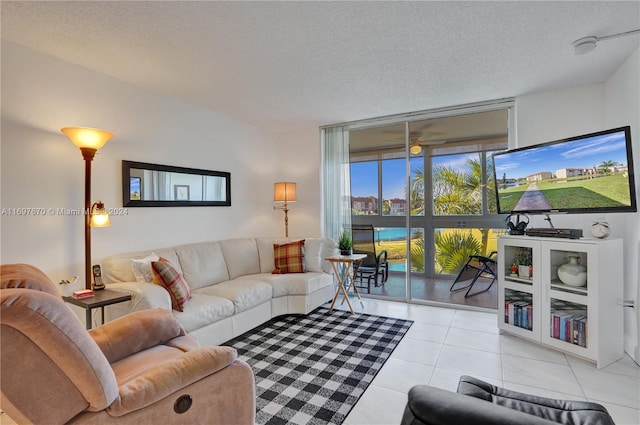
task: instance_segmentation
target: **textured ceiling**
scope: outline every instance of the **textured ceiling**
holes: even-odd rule
[[[640,2],[636,1],[434,2],[270,2],[156,1],[18,2],[2,1],[2,38],[145,88],[233,116],[277,133],[315,126],[520,95],[532,92],[605,81],[640,44],[640,35],[601,41],[594,52],[581,56],[572,55],[570,45],[574,40],[589,35],[604,35],[640,28]]]

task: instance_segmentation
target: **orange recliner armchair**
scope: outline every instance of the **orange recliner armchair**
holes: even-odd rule
[[[92,330],[88,331],[61,299],[54,284],[37,268],[23,264],[0,265],[1,331],[0,376],[1,408],[18,423],[53,424],[149,424],[153,423],[182,424],[253,424],[255,416],[255,389],[253,372],[246,363],[238,359],[236,351],[229,347],[202,347],[182,328],[169,311],[160,309],[141,311],[125,316]]]

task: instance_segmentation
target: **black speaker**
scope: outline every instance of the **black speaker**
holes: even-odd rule
[[[505,220],[510,235],[525,235],[525,230],[529,222],[528,216],[524,215],[523,216],[527,221],[520,221],[520,214],[515,215],[517,216],[509,215]]]

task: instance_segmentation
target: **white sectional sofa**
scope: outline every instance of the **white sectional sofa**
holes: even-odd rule
[[[217,345],[241,334],[277,316],[287,314],[306,314],[331,299],[335,293],[334,278],[330,264],[323,259],[337,253],[334,240],[305,237],[304,254],[305,273],[272,274],[274,267],[274,243],[279,244],[304,238],[279,239],[273,238],[244,238],[182,245],[173,247],[111,256],[102,261],[103,280],[108,288],[130,293],[133,300],[107,307],[107,320],[135,311],[160,307],[171,310],[171,302],[169,292],[161,286],[145,282],[136,282],[131,260],[145,258],[153,253],[169,261],[184,278],[190,288],[191,298],[184,304],[182,312],[172,310],[178,321],[203,345]]]

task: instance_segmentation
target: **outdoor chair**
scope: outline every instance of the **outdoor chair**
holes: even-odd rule
[[[488,291],[496,280],[497,278],[496,269],[497,263],[494,257],[497,253],[496,251],[492,251],[489,256],[471,255],[468,260],[455,279],[450,289],[450,292],[456,292],[466,289],[465,298],[479,294]],[[490,283],[485,289],[472,293],[470,293],[477,280],[482,277],[491,279]],[[469,281],[471,282],[465,286],[455,288],[456,284]]]
[[[384,285],[388,278],[388,274],[389,266],[387,260],[387,250],[376,251],[373,225],[352,225],[353,254],[366,254],[366,258],[363,259],[358,269],[355,280],[356,285],[360,288],[366,288],[368,293],[370,293],[372,283],[377,287]]]

